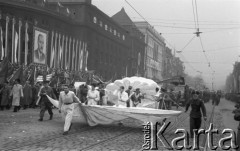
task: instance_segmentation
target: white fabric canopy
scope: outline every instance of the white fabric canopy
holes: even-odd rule
[[[175,117],[180,115],[182,111],[165,110],[153,109],[149,108],[129,107],[130,108],[119,106],[121,107],[111,106],[100,106],[96,105],[92,106],[75,103],[74,104],[74,116],[80,117],[80,121],[88,124],[91,126],[95,126],[99,124],[110,124],[114,122],[123,120],[129,118],[131,118],[139,120],[143,122],[160,122],[165,118]],[[58,108],[58,106],[59,102],[47,96],[48,98],[54,106]]]
[[[107,95],[110,101],[116,104],[117,100],[117,93],[120,87],[120,86],[124,86],[125,90],[127,90],[129,86],[132,86],[133,91],[134,90],[138,88],[140,89],[141,93],[145,94],[145,98],[154,101],[154,97],[153,97],[156,93],[155,89],[158,87],[159,89],[159,85],[157,83],[150,79],[148,79],[141,77],[137,77],[133,76],[135,77],[127,77],[122,79],[116,80],[114,82],[107,85],[106,88]]]

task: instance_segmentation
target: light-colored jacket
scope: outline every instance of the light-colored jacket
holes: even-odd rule
[[[12,105],[15,106],[19,106],[20,104],[20,98],[23,97],[23,90],[22,85],[18,84],[15,84],[12,89],[10,96],[13,96]]]
[[[118,92],[118,102],[117,106],[121,105],[122,106],[126,106],[126,102],[129,98],[128,95],[124,90],[121,94],[121,92]]]

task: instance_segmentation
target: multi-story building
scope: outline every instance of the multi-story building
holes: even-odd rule
[[[2,45],[5,51],[2,57],[8,57],[12,63],[23,64],[27,65],[32,64],[36,66],[54,68],[64,70],[73,71],[94,70],[96,74],[101,75],[105,80],[120,78],[126,74],[126,68],[128,65],[128,53],[131,48],[129,43],[130,33],[96,7],[91,4],[91,0],[26,0],[22,1],[16,0],[0,0],[0,26]]]
[[[166,47],[166,48],[163,52],[163,70],[162,75],[164,79],[166,79],[178,76],[184,76],[184,67],[183,62],[179,59],[181,58],[175,57],[175,56],[172,52],[172,50],[170,48]]]
[[[162,80],[163,62],[163,52],[165,48],[165,41],[163,37],[147,22],[143,21],[144,22],[134,22],[137,27],[145,36],[145,43],[146,43],[144,60],[145,64],[145,77],[152,79],[157,81]]]
[[[128,43],[129,41],[130,48],[129,52],[128,65],[126,69],[127,75],[128,76],[133,76],[135,75],[140,76],[144,76],[144,58],[145,44],[144,37],[143,33],[141,33],[133,22],[127,14],[124,9],[123,7],[119,12],[112,16],[113,21],[114,20],[121,25],[122,25],[122,27],[128,31],[130,37]]]

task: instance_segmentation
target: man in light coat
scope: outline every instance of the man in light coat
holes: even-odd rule
[[[12,89],[10,96],[13,96],[12,102],[12,106],[14,106],[14,111],[12,112],[16,112],[20,110],[20,101],[22,97],[23,99],[23,89],[21,84],[20,86],[20,79],[16,79],[15,82],[15,83]]]
[[[74,102],[77,102],[81,104],[81,103],[78,98],[73,91],[69,91],[69,87],[66,85],[63,87],[64,91],[60,92],[59,99],[59,112],[64,116],[65,122],[64,127],[64,131],[63,135],[67,135],[69,130],[71,129],[71,125],[72,125],[71,123],[73,115],[74,107]]]
[[[124,86],[121,86],[118,93],[118,101],[116,105],[119,107],[120,106],[126,106],[126,103],[129,98],[128,95],[129,94],[124,91]]]

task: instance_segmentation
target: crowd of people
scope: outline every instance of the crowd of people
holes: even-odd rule
[[[1,111],[6,110],[13,108],[13,112],[17,112],[21,109],[26,110],[24,109],[31,108],[36,108],[41,106],[41,103],[40,98],[44,100],[44,97],[42,96],[40,91],[47,91],[48,95],[57,100],[59,99],[60,92],[64,90],[64,85],[50,87],[49,85],[49,81],[37,82],[36,84],[32,85],[31,86],[30,81],[25,81],[27,82],[23,85],[20,84],[20,79],[17,79],[11,84],[7,81],[0,86],[0,109]],[[74,92],[81,101],[81,102],[89,105],[93,104],[100,105],[106,104],[106,102],[103,102],[103,98],[105,94],[104,89],[104,85],[102,84],[92,84],[91,86],[92,88],[90,92],[89,87],[89,86],[85,84],[81,85],[78,90],[75,88],[73,84],[69,84],[69,90]],[[90,98],[94,96],[92,95],[96,95],[96,102],[93,102],[93,99]]]

